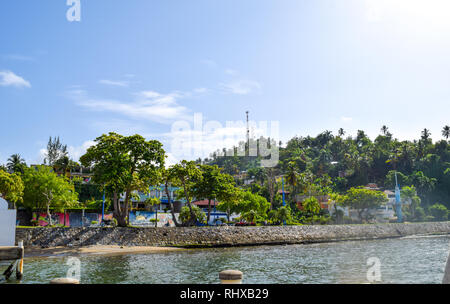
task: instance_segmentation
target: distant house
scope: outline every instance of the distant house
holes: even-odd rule
[[[388,198],[390,200],[379,207],[368,211],[377,222],[388,222],[396,218],[394,208],[395,210],[395,192],[390,190],[384,190],[375,183],[369,183],[363,188],[365,189],[377,191],[382,191]],[[358,220],[359,218],[357,212],[354,210],[350,210],[349,214],[353,219]]]
[[[367,184],[364,188],[364,189],[373,190],[379,191],[381,190],[376,183],[371,183]]]
[[[206,209],[207,211],[209,204],[209,200],[205,199],[203,200],[198,200],[193,202],[193,204],[198,206],[199,208]],[[211,208],[215,209],[214,208],[220,203],[214,200],[211,200]]]

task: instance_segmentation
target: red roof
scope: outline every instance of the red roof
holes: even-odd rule
[[[283,190],[281,189],[277,191],[279,192],[277,193],[282,194],[283,192]],[[290,194],[290,192],[285,190],[284,193],[286,194]]]
[[[196,201],[192,203],[198,206],[207,207],[209,205],[209,201],[207,200],[199,200],[201,201]],[[217,206],[219,202],[212,200],[211,201],[211,206]]]

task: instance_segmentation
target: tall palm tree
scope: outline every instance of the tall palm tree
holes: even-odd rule
[[[290,161],[287,168],[285,177],[286,179],[286,183],[291,186],[292,190],[291,196],[293,197],[295,196],[299,179],[299,174],[295,165],[295,162],[291,161]]]
[[[8,157],[6,168],[7,166],[8,171],[15,173],[22,172],[23,172],[23,166],[26,166],[25,161],[19,154],[12,154],[9,159]]]
[[[384,133],[382,134],[386,136],[388,132],[388,127],[385,125],[383,125],[381,129],[381,132]]]
[[[343,128],[340,128],[338,131],[338,136],[343,137],[345,134],[345,132]]]
[[[442,135],[446,138],[447,141],[449,139],[450,135],[450,126],[446,125],[446,127],[445,125],[442,131]]]
[[[421,138],[424,140],[428,140],[430,138],[431,134],[431,132],[426,128],[422,131],[421,135],[422,134]]]

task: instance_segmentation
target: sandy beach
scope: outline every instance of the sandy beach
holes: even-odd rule
[[[49,248],[33,247],[25,247],[25,258],[30,257],[40,257],[57,256],[80,255],[110,255],[131,254],[154,253],[172,252],[174,251],[183,250],[182,248],[166,247],[142,246],[126,246],[104,245],[94,245],[96,246],[76,247],[53,247]]]

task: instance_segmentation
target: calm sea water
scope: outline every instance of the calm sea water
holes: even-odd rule
[[[410,237],[395,239],[302,245],[273,246],[188,250],[158,254],[138,254],[114,256],[78,256],[81,262],[81,282],[87,284],[118,283],[130,284],[141,283],[218,283],[218,272],[225,269],[237,269],[244,272],[244,283],[367,283],[366,275],[369,268],[366,261],[371,257],[377,257],[381,263],[381,283],[441,283],[444,273],[445,264],[449,253],[450,236],[429,236],[427,237]],[[67,265],[68,257],[30,258],[25,260],[24,271],[25,275],[23,283],[48,283],[51,279],[66,276],[69,266]]]

